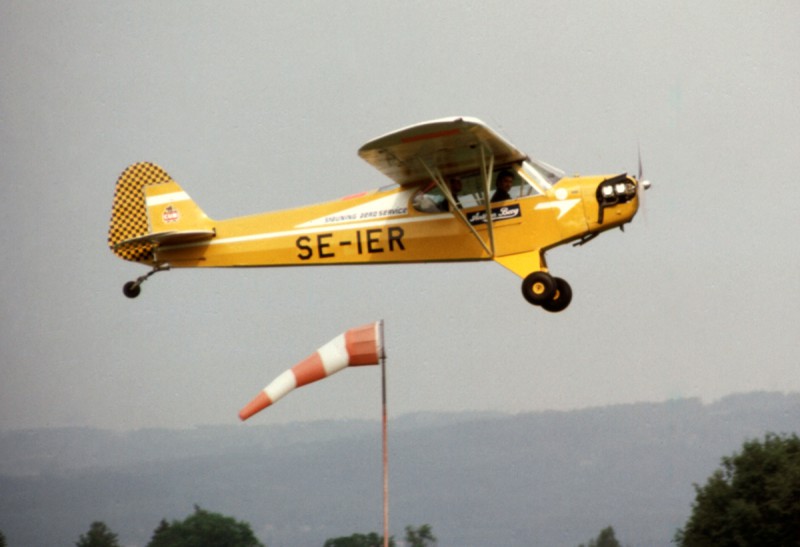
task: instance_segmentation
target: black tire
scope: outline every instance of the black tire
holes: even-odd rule
[[[556,292],[552,299],[542,304],[543,309],[553,313],[560,312],[567,308],[572,300],[572,291],[570,285],[563,279],[555,277],[554,280],[556,284]]]
[[[126,297],[130,298],[134,298],[138,297],[141,291],[140,285],[133,281],[128,281],[123,287],[123,292]]]
[[[534,305],[542,305],[552,299],[556,292],[556,284],[554,278],[547,273],[539,271],[540,272],[534,272],[525,277],[522,283],[522,293],[525,299],[530,303]]]

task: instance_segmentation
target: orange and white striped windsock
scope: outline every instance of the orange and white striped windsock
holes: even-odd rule
[[[338,336],[320,348],[315,353],[280,375],[268,385],[239,412],[240,419],[244,421],[253,415],[276,402],[294,389],[327,377],[349,366],[376,365],[383,356],[382,321],[372,323],[351,329]]]

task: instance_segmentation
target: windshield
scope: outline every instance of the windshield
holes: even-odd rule
[[[541,192],[545,192],[561,179],[565,177],[565,173],[557,168],[540,161],[530,159],[523,162],[521,171],[529,179],[531,183],[538,187]]]

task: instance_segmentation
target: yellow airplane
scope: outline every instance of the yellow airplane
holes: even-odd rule
[[[494,260],[522,278],[522,293],[527,301],[553,313],[567,308],[573,295],[568,282],[550,275],[545,259],[547,250],[566,243],[584,244],[602,232],[629,223],[638,210],[642,191],[651,185],[641,177],[641,160],[638,178],[624,174],[601,176],[566,176],[561,170],[529,157],[476,118],[459,117],[436,120],[413,125],[376,138],[358,149],[361,157],[395,182],[391,185],[320,204],[223,220],[211,220],[165,171],[152,163],[137,163],[127,168],[117,180],[107,245],[118,257],[153,267],[149,273],[125,284],[122,292],[131,299],[139,295],[141,284],[154,273],[172,268],[211,267],[292,266]]]

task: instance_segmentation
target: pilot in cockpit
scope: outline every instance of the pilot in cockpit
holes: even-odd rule
[[[505,170],[499,173],[496,178],[496,190],[491,199],[491,202],[495,202],[504,201],[512,199],[510,193],[514,180],[514,175],[511,171]]]

